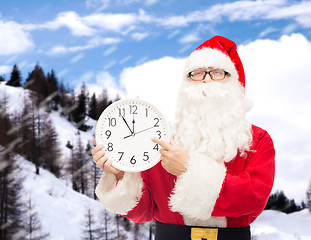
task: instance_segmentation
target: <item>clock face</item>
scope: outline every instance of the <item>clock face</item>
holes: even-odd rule
[[[129,99],[127,100],[120,100],[107,107],[101,115],[97,123],[95,136],[97,144],[103,144],[106,154],[113,162],[113,166],[120,170],[130,172],[136,172],[143,171],[152,167],[160,161],[160,146],[150,140],[153,137],[169,141],[169,125],[165,118],[158,109],[148,102],[138,99]]]

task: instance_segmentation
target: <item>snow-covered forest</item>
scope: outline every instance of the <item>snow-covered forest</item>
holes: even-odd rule
[[[68,89],[63,83],[58,80],[54,71],[45,73],[38,63],[23,81],[18,66],[14,65],[9,79],[0,76],[0,134],[0,187],[1,204],[0,227],[0,239],[68,239],[72,240],[87,239],[153,239],[154,223],[136,224],[120,216],[107,212],[95,197],[94,190],[101,173],[92,160],[90,151],[93,146],[92,140],[94,136],[96,121],[103,110],[111,103],[121,97],[109,98],[109,89],[104,90],[99,96],[90,92],[85,84],[74,90]],[[281,189],[273,193],[270,198],[265,211],[251,226],[253,238],[258,240],[265,239],[273,240],[280,239],[311,239],[311,185],[306,191],[305,201],[296,203],[294,199],[288,199]]]

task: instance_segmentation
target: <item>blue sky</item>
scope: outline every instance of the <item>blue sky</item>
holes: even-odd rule
[[[56,0],[50,1],[34,0],[20,1],[0,1],[0,74],[4,74],[8,78],[13,64],[18,64],[25,78],[28,72],[33,69],[34,64],[38,62],[46,72],[54,69],[59,78],[74,88],[81,82],[94,83],[97,75],[104,71],[118,83],[120,74],[124,68],[136,66],[148,61],[167,56],[171,56],[175,58],[183,58],[187,56],[201,43],[214,35],[222,35],[231,39],[239,45],[248,43],[257,39],[279,39],[282,35],[298,32],[303,34],[307,39],[311,39],[311,1],[292,1],[280,0],[258,1],[211,1],[197,0],[193,1],[167,0],[77,0],[73,1],[65,0]]]

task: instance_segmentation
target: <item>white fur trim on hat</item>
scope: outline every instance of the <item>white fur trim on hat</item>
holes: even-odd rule
[[[232,78],[237,79],[239,78],[238,73],[233,62],[232,61],[230,57],[219,50],[205,47],[201,49],[193,51],[188,58],[185,65],[184,70],[184,76],[187,77],[188,73],[198,68],[209,68],[207,67],[219,68],[229,72],[232,77]]]
[[[226,169],[224,163],[221,163],[214,160],[201,153],[192,153],[188,161],[187,171],[178,177],[176,181],[175,187],[171,195],[169,204],[173,212],[178,212],[185,217],[183,218],[204,221],[209,220],[222,187],[223,182],[226,174]]]
[[[100,201],[105,208],[109,211],[118,214],[124,215],[135,207],[138,203],[142,196],[143,182],[140,173],[131,173],[125,172],[122,180],[117,183],[114,174],[109,174],[103,173],[96,188],[95,192]]]

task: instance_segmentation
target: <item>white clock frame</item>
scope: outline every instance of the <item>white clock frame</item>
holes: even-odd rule
[[[169,124],[164,115],[155,106],[148,102],[140,99],[126,99],[124,100],[119,100],[111,104],[103,111],[98,120],[96,127],[95,135],[96,143],[104,145],[104,149],[107,155],[112,161],[112,165],[117,169],[128,172],[138,172],[146,170],[156,165],[160,160],[161,155],[159,151],[161,147],[157,144],[151,141],[152,137],[160,138],[165,141],[170,141],[170,129]]]

